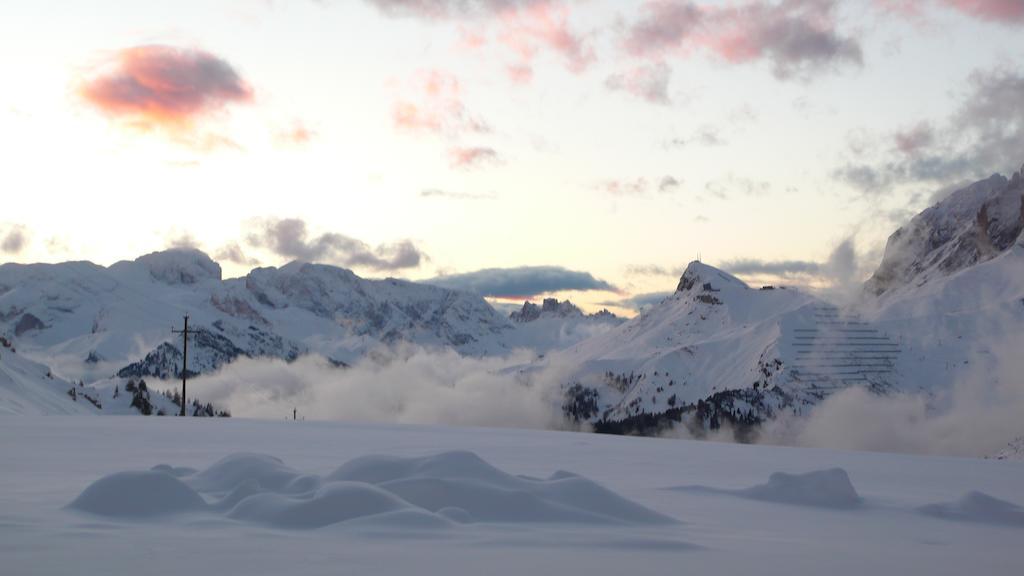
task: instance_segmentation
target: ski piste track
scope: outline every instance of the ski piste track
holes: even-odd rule
[[[838,308],[827,306],[815,306],[813,313],[813,323],[791,327],[786,336],[793,354],[791,363],[785,370],[786,382],[803,394],[820,400],[832,393],[851,386],[863,386],[877,393],[884,393],[891,389],[897,375],[895,367],[901,353],[901,344],[855,315],[841,313]]]

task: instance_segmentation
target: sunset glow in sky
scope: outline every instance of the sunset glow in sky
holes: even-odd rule
[[[857,281],[876,264],[889,233],[952,186],[997,172],[1008,174],[1024,163],[1024,0],[645,0],[184,0],[176,2],[10,0],[0,5],[0,49],[5,77],[0,95],[0,262],[87,260],[107,264],[171,246],[194,245],[219,260],[229,277],[299,258],[350,267],[361,275],[432,279],[495,297],[567,296],[591,309],[610,306],[620,313],[649,293],[671,290],[682,267],[696,256],[752,280],[831,288]]]

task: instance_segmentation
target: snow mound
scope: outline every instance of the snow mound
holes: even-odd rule
[[[742,491],[743,495],[753,499],[793,504],[834,508],[852,508],[861,504],[861,499],[851,482],[847,472],[841,468],[826,469],[802,474],[791,474],[779,472],[773,473],[766,484],[758,485]]]
[[[176,467],[166,464],[160,464],[151,468],[152,471],[162,472],[178,478],[186,477],[196,473],[196,469],[185,467]]]
[[[349,521],[346,525],[364,528],[374,528],[386,530],[394,529],[415,530],[452,528],[456,523],[444,516],[415,509],[405,509],[396,511],[356,518]]]
[[[457,451],[421,458],[401,458],[382,456],[369,456],[350,461],[328,476],[327,481],[356,481],[372,483],[423,509],[438,513],[457,521],[512,522],[568,522],[658,524],[675,523],[672,519],[630,501],[583,477],[560,473],[548,480],[536,480],[507,474],[484,461],[474,453]]]
[[[702,486],[687,486],[670,488],[674,490],[708,492],[734,495],[751,499],[779,503],[839,509],[851,509],[859,506],[862,500],[852,484],[846,471],[840,467],[798,474],[777,472],[770,475],[768,482],[745,489],[731,490]]]
[[[197,492],[173,476],[162,471],[140,471],[138,472],[122,472],[103,477],[89,486],[70,504],[69,508],[98,515],[119,518],[142,518],[155,517],[190,511],[200,511],[206,509],[206,503]]]
[[[560,470],[546,480],[514,476],[492,466],[471,452],[457,451],[427,457],[405,458],[376,455],[353,459],[325,477],[302,474],[272,456],[244,453],[227,456],[201,472],[161,464],[146,472],[120,472],[91,484],[69,507],[107,517],[151,517],[186,511],[204,511],[223,515],[234,520],[284,529],[314,529],[341,523],[368,527],[443,528],[476,522],[520,522],[658,525],[676,523],[673,519],[636,504],[583,477]]]
[[[378,455],[365,456],[349,461],[327,476],[328,480],[356,481],[379,484],[390,481],[414,478],[455,478],[474,479],[507,486],[515,483],[517,479],[492,466],[474,453],[466,451],[452,451],[429,457],[407,458]]]
[[[234,519],[266,524],[277,528],[306,529],[318,528],[354,519],[411,509],[411,505],[393,494],[369,484],[356,482],[335,482],[323,486],[310,498],[297,497],[274,493],[257,494],[244,499],[228,512],[227,516]]]
[[[1001,500],[979,491],[971,491],[955,502],[930,504],[920,508],[921,512],[928,515],[951,520],[975,522],[988,524],[1005,525],[1024,528],[1024,508],[1007,501]]]
[[[287,466],[279,459],[268,455],[247,453],[240,453],[227,456],[195,476],[189,483],[198,491],[212,493],[228,493],[245,484],[252,483],[261,490],[290,492],[291,483],[302,477],[301,473]]]

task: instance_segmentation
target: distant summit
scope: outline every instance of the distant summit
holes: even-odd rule
[[[719,290],[724,286],[740,288],[749,288],[744,282],[728,273],[697,261],[692,261],[685,270],[676,288],[676,292],[703,291],[712,291]]]
[[[175,248],[163,251],[155,252],[142,256],[131,262],[119,262],[112,268],[127,268],[135,266],[145,269],[153,279],[161,283],[171,285],[191,285],[206,281],[222,281],[222,270],[220,265],[209,257],[206,253],[194,248]]]
[[[522,309],[512,312],[509,317],[513,322],[522,323],[532,322],[543,318],[558,318],[562,319],[579,318],[589,318],[613,320],[618,320],[617,316],[605,309],[593,314],[587,315],[578,307],[568,300],[561,302],[554,298],[545,298],[540,306],[528,301],[524,303]]]

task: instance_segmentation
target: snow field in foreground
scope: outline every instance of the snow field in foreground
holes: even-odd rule
[[[537,431],[230,420],[67,417],[0,419],[0,572],[5,575],[102,573],[107,574],[615,574],[719,573],[798,574],[1021,574],[1024,570],[1020,544],[1024,529],[1020,521],[1024,470],[1022,463],[695,442]]]

